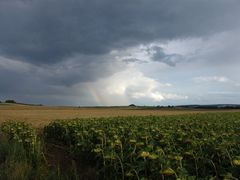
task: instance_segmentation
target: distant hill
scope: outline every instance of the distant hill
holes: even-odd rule
[[[0,105],[19,105],[32,106],[44,106],[41,104],[35,104],[27,103],[23,103],[12,101],[6,100],[8,101],[2,102],[0,102]]]
[[[240,104],[212,104],[208,105],[186,105],[174,106],[176,107],[185,108],[200,109],[240,109]]]

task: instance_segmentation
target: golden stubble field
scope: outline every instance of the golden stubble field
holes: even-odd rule
[[[156,116],[169,115],[188,114],[195,113],[200,113],[224,111],[228,112],[229,111],[240,111],[240,110],[200,110],[165,109],[149,109],[122,107],[106,107],[96,108],[92,107],[90,108],[66,107],[61,107],[39,106],[33,106],[14,104],[5,104],[1,103],[0,106],[0,123],[7,121],[24,121],[33,125],[33,127],[37,127],[40,128],[54,120],[59,119],[69,119],[80,118],[99,117],[103,117],[126,116],[139,116],[158,115]]]

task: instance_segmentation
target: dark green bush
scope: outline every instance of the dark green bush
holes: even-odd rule
[[[16,101],[14,100],[6,100],[5,103],[16,103]]]

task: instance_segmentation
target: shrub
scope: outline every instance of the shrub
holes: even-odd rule
[[[5,103],[16,103],[16,101],[14,100],[6,100]]]
[[[136,105],[134,104],[130,104],[129,107],[136,107]]]

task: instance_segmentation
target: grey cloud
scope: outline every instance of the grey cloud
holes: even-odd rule
[[[65,60],[77,54],[93,55],[106,54],[113,49],[121,48],[151,41],[157,39],[171,39],[177,37],[199,36],[224,30],[233,28],[236,24],[234,19],[239,16],[239,8],[240,2],[235,0],[223,1],[225,0],[198,0],[194,1],[190,0],[176,1],[143,0],[133,1],[126,0],[122,1],[103,0],[99,1],[95,0],[91,1],[82,0],[78,1],[74,0],[45,0],[39,1],[35,0],[29,1],[22,1],[0,1],[0,53],[7,57],[27,61],[36,64],[50,64]]]
[[[78,55],[78,56],[65,62],[63,62],[50,66],[46,66],[46,68],[44,68],[44,72],[42,76],[45,81],[51,84],[58,85],[60,85],[71,86],[80,82],[90,82],[98,80],[96,79],[107,77],[117,72],[122,70],[125,67],[124,64],[119,63],[114,61],[111,61],[112,56],[105,56],[101,55],[97,56],[93,55],[92,56],[88,55]]]
[[[82,100],[82,104],[95,103],[89,96],[83,83],[97,81],[98,79],[107,77],[128,67],[128,63],[134,66],[140,59],[125,59],[120,62],[109,52],[117,50],[127,49],[134,46],[149,44],[155,41],[161,42],[183,38],[200,37],[207,37],[228,30],[235,30],[240,24],[238,20],[240,13],[240,0],[234,0],[152,0],[82,0],[0,0],[0,98],[14,98],[20,101],[34,102],[52,104],[68,104]],[[239,31],[234,31],[231,41],[227,36],[223,43],[223,48],[216,47],[214,51],[204,53],[199,57],[209,62],[202,62],[209,67],[215,67],[217,60],[221,59],[224,72],[227,65],[235,78],[228,76],[235,81],[239,80],[236,75],[239,71],[235,62],[239,60],[238,40],[237,36]],[[155,47],[155,53],[152,57],[154,61],[160,61],[172,67],[184,59],[180,54],[166,54],[160,47]],[[187,69],[177,69],[170,68],[169,72],[161,69],[161,72],[168,72],[168,75],[158,76],[166,78],[164,82],[170,82],[174,79],[182,83],[179,78],[187,79],[191,74],[191,72],[185,76]],[[1,57],[18,63],[6,63]],[[153,73],[155,67],[151,67],[147,75]],[[225,42],[229,42],[227,50]],[[143,65],[146,69],[147,63]],[[224,60],[229,60],[230,64]],[[132,92],[137,90],[133,88]]]
[[[205,50],[199,52],[198,57],[206,61],[205,63],[209,65],[210,66],[214,66],[218,65],[219,67],[222,66],[226,69],[226,66],[231,66],[234,64],[239,64],[239,54],[240,38],[238,35],[240,32],[240,27],[235,29],[234,30],[223,33],[218,34],[212,37],[205,41],[205,46],[206,46]]]
[[[152,55],[152,59],[155,61],[161,62],[166,64],[170,66],[175,66],[175,65],[183,60],[183,56],[179,54],[166,54],[163,49],[163,48],[156,46],[155,46],[151,48],[151,51],[155,51],[154,52]]]
[[[82,83],[77,87],[72,83],[74,82],[69,80],[71,80],[71,76],[65,75],[66,82],[60,82],[61,77],[64,76],[64,74],[60,77],[50,77],[48,74],[50,70],[43,70],[34,72],[30,71],[22,72],[15,72],[11,70],[4,69],[0,67],[0,100],[9,99],[14,99],[19,102],[37,103],[53,105],[61,104],[64,105],[70,105],[74,103],[78,98],[85,99],[82,97],[87,97],[86,92],[84,92],[85,87]],[[87,101],[83,102],[86,103]],[[91,101],[91,99],[88,100]]]
[[[127,63],[147,63],[147,61],[142,60],[135,58],[126,58],[121,60],[124,62]]]
[[[65,86],[69,87],[82,82],[92,82],[98,80],[96,79],[107,77],[121,70],[125,67],[125,63],[114,61],[110,61],[113,57],[105,55],[101,55],[97,56],[93,55],[77,55],[75,57],[62,62],[57,63],[48,65],[42,65],[40,66],[28,63],[18,63],[18,61],[4,58],[0,58],[0,69],[2,76],[0,76],[0,81],[7,83],[7,82],[12,83],[12,87],[16,83],[29,83],[27,87],[31,87],[31,83],[37,81],[41,81],[37,83],[44,85]],[[11,86],[9,83],[8,85],[10,88]]]

